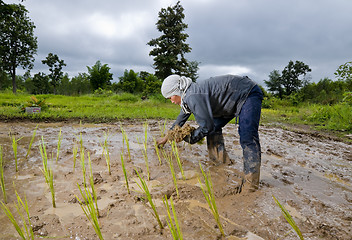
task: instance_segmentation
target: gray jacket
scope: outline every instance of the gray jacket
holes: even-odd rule
[[[183,98],[184,105],[191,113],[188,114],[181,111],[172,127],[172,128],[176,125],[183,126],[190,116],[192,112],[199,126],[189,137],[184,140],[192,144],[197,142],[204,137],[215,131],[213,118],[233,118],[238,116],[242,106],[246,100],[250,92],[256,83],[246,76],[245,77],[230,75],[224,75],[211,78],[206,80],[191,84],[187,90]]]

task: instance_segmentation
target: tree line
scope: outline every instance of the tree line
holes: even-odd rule
[[[30,71],[33,67],[34,57],[38,49],[37,39],[34,35],[35,26],[27,15],[28,12],[22,4],[6,4],[0,0],[0,90],[12,88],[14,94],[18,89],[34,94],[52,94],[75,95],[106,91],[119,92],[139,93],[145,96],[152,94],[159,93],[162,80],[171,74],[177,74],[187,76],[196,82],[199,62],[186,59],[185,55],[193,49],[185,42],[189,36],[185,31],[188,25],[183,22],[185,17],[183,8],[179,1],[173,6],[161,9],[156,26],[161,36],[151,40],[146,44],[154,48],[148,54],[153,57],[155,73],[141,72],[126,69],[123,76],[118,77],[119,81],[112,83],[113,75],[109,66],[98,61],[92,66],[87,66],[87,71],[71,78],[62,71],[66,64],[57,54],[49,53],[42,63],[48,66],[49,74],[39,72],[31,76]],[[267,91],[262,87],[267,97],[273,97],[281,99],[288,99],[298,103],[307,101],[315,103],[332,104],[339,102],[352,94],[352,62],[348,62],[340,66],[335,73],[337,81],[326,78],[322,79],[317,83],[310,83],[310,74],[311,70],[308,65],[300,61],[291,61],[282,71],[274,70],[268,75],[269,79],[264,81]],[[19,66],[28,71],[22,76],[16,75],[16,70]]]

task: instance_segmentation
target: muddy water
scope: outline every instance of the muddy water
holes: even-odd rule
[[[210,175],[213,182],[217,205],[226,236],[222,239],[298,239],[272,198],[273,194],[286,208],[293,217],[306,239],[351,239],[352,201],[352,146],[347,144],[309,134],[293,132],[276,128],[260,127],[260,134],[262,149],[262,165],[260,190],[254,193],[234,194],[233,189],[239,184],[235,174],[242,169],[242,156],[236,125],[228,125],[224,129],[226,147],[233,164],[218,164],[209,162],[205,144],[188,145],[181,142],[177,144],[186,179],[182,179],[176,161],[174,165],[178,179],[177,183],[179,194],[178,199],[167,161],[161,156],[161,166],[153,145],[153,139],[160,136],[160,127],[164,122],[148,121],[147,155],[149,166],[150,180],[147,182],[163,224],[165,228],[161,231],[148,203],[143,200],[143,195],[138,187],[135,168],[147,178],[147,169],[145,163],[143,143],[145,137],[143,122],[128,121],[120,123],[106,124],[40,123],[30,155],[25,159],[26,152],[36,123],[0,123],[0,145],[4,148],[5,174],[5,181],[9,205],[13,210],[13,203],[16,199],[13,182],[21,197],[26,196],[36,237],[42,236],[53,237],[60,239],[97,239],[94,230],[84,214],[75,196],[81,196],[76,183],[82,184],[83,177],[78,154],[75,169],[73,165],[73,147],[78,141],[81,133],[84,147],[91,157],[100,214],[99,222],[104,239],[172,239],[166,223],[166,212],[161,198],[166,195],[173,197],[184,239],[221,239],[218,228],[201,191],[197,177],[200,172],[199,161]],[[51,196],[40,170],[42,165],[39,149],[40,138],[43,136],[48,151],[56,157],[59,130],[63,131],[58,161],[51,163],[53,167],[57,208],[51,206]],[[18,235],[4,213],[0,210],[0,239],[18,239]],[[111,176],[108,172],[101,144],[104,140],[104,134],[108,134],[108,141],[111,163]],[[19,170],[16,174],[11,142],[8,136],[10,131],[18,140],[18,162]],[[132,194],[127,193],[120,161],[121,151],[125,160]],[[128,136],[131,156],[130,162],[120,129],[121,125]],[[168,153],[172,148],[167,144],[163,149]]]

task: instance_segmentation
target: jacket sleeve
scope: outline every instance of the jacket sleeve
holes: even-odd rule
[[[209,98],[207,94],[194,94],[187,99],[187,104],[188,106],[191,110],[199,126],[192,134],[184,139],[185,141],[191,143],[189,144],[193,144],[199,141],[213,131],[214,131],[214,127],[213,116]]]
[[[171,128],[172,129],[177,125],[179,125],[181,127],[183,126],[190,116],[192,114],[187,114],[182,111],[182,108],[180,112],[180,113],[177,118],[176,120],[173,124]]]

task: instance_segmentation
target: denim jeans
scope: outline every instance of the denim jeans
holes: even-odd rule
[[[245,174],[252,173],[259,173],[260,169],[261,161],[261,150],[258,131],[260,118],[261,114],[261,107],[263,96],[261,89],[256,85],[251,91],[246,101],[242,107],[239,116],[239,126],[238,130],[240,138],[240,142],[243,152],[244,166],[244,170],[243,168]],[[222,128],[233,118],[214,118],[215,130],[218,134],[222,134]]]

